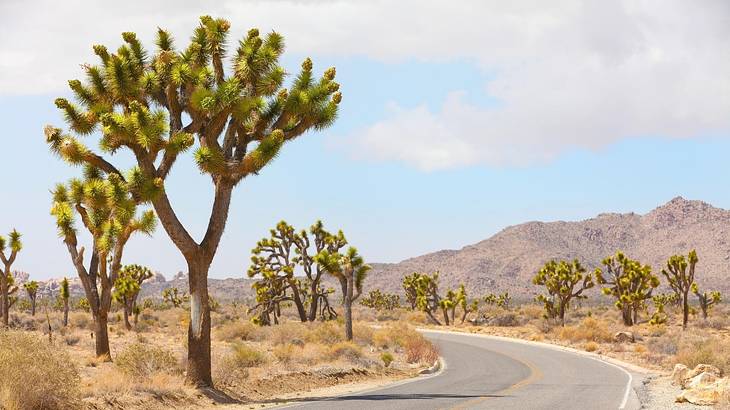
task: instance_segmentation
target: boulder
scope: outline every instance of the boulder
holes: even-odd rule
[[[627,343],[627,342],[631,343],[635,342],[635,338],[633,332],[623,331],[621,332],[617,332],[614,336],[614,341],[618,343]]]
[[[686,388],[690,389],[702,387],[713,383],[717,381],[718,377],[711,373],[707,372],[703,372],[687,380],[686,384]]]
[[[707,373],[711,374],[717,378],[722,376],[720,369],[714,366],[707,364],[699,364],[687,374],[687,378],[691,379],[698,375],[702,373]]]
[[[690,371],[688,367],[682,364],[676,364],[671,375],[672,383],[673,385],[682,386],[688,375]]]
[[[676,399],[677,402],[686,402],[698,405],[713,405],[718,403],[722,398],[730,393],[730,380],[724,378],[722,379],[716,379],[714,382],[706,384],[700,384],[697,386],[689,388],[683,391]]]

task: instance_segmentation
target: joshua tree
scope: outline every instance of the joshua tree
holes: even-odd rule
[[[629,258],[619,251],[615,256],[605,258],[602,262],[606,270],[605,274],[600,268],[596,269],[595,273],[598,284],[606,286],[601,290],[605,294],[616,298],[615,306],[622,312],[623,323],[627,326],[631,326],[637,322],[638,312],[646,307],[646,301],[652,297],[653,290],[659,286],[659,278],[651,273],[651,266],[643,265],[638,261]]]
[[[191,315],[188,332],[187,380],[198,386],[212,386],[210,363],[210,313],[208,303],[207,276],[226,224],[233,190],[246,176],[257,175],[274,159],[283,145],[312,129],[321,130],[334,122],[341,99],[333,68],[326,70],[320,79],[315,79],[311,60],[307,58],[289,90],[282,87],[287,72],[277,63],[284,49],[283,37],[274,31],[262,37],[257,29],[250,29],[231,56],[231,69],[226,74],[228,21],[202,16],[188,47],[178,51],[168,31],[158,29],[155,51],[150,57],[133,32],[122,33],[124,44],[115,53],[100,45],[93,46],[101,65],[85,65],[87,83],[76,80],[68,82],[81,106],[61,98],[55,103],[64,113],[72,130],[79,135],[87,135],[100,128],[102,132],[101,149],[112,154],[124,148],[133,154],[138,166],[127,178],[134,183],[139,201],[151,201],[164,228],[188,264]],[[207,229],[201,241],[196,241],[178,218],[163,185],[180,153],[192,147],[197,140],[194,159],[201,171],[209,175],[214,188],[214,199]],[[45,133],[50,144],[66,146],[61,156],[73,163],[91,163],[111,174],[121,174],[114,165],[59,129],[48,126]]]
[[[11,272],[12,265],[16,259],[18,252],[22,249],[21,234],[14,229],[8,234],[9,240],[0,235],[0,262],[2,262],[4,270],[0,270],[0,309],[2,316],[2,325],[8,327],[9,318],[10,298],[9,292],[11,284],[10,282],[13,278]],[[6,249],[11,253],[6,256]]]
[[[68,280],[65,276],[61,283],[59,293],[60,293],[60,297],[63,303],[63,313],[64,311],[63,322],[64,326],[68,326],[68,317],[69,307],[70,289]]]
[[[125,328],[130,331],[132,327],[129,321],[129,316],[134,313],[137,297],[140,291],[142,283],[153,276],[153,273],[146,267],[134,264],[130,265],[126,265],[122,268],[116,281],[115,280],[113,298],[123,305]]]
[[[132,234],[139,232],[149,234],[154,230],[156,221],[152,210],[145,211],[137,218],[137,205],[124,178],[115,173],[106,174],[90,165],[84,165],[84,179],[72,179],[67,185],[58,184],[53,193],[53,205],[51,213],[55,216],[60,235],[65,243],[73,264],[81,281],[94,318],[96,355],[110,360],[110,354],[107,322],[112,300],[112,290],[122,266],[123,251]],[[84,261],[85,247],[79,247],[75,223],[76,215],[80,218],[82,225],[91,235],[92,243],[90,250],[91,255],[86,266]],[[63,152],[68,148],[63,141],[56,148],[59,152]]]
[[[293,226],[281,220],[270,232],[271,237],[261,239],[252,251],[251,264],[247,273],[250,278],[258,277],[260,283],[256,287],[260,289],[266,288],[257,307],[261,307],[265,301],[284,300],[291,300],[297,309],[299,319],[303,322],[316,320],[319,311],[321,319],[328,319],[336,316],[329,304],[328,296],[333,292],[320,284],[324,268],[313,259],[320,252],[326,250],[331,253],[338,251],[348,243],[341,231],[334,235],[324,230],[322,222],[318,221],[307,231],[296,232]],[[300,266],[305,275],[304,282],[293,273]],[[282,294],[276,295],[270,294],[273,289],[279,289]],[[278,282],[275,286],[272,281]]]
[[[354,247],[349,247],[347,251],[343,254],[336,252],[332,253],[325,249],[315,256],[315,262],[321,265],[325,271],[338,279],[341,285],[343,296],[345,330],[346,340],[353,340],[352,321],[352,304],[361,294],[366,276],[371,267],[367,265]]]
[[[577,259],[570,262],[562,260],[558,262],[552,260],[546,263],[542,269],[537,273],[533,279],[533,284],[546,287],[547,295],[537,295],[536,300],[543,303],[548,316],[552,318],[558,318],[563,326],[565,325],[565,314],[573,299],[582,299],[588,297],[582,294],[586,290],[592,288],[594,284],[591,274],[586,274],[586,270]]]
[[[176,308],[180,307],[184,303],[190,300],[188,296],[183,290],[182,294],[177,287],[171,287],[163,290],[162,296],[164,301],[169,304]]]
[[[720,291],[700,292],[699,288],[696,282],[691,285],[691,290],[698,298],[703,317],[703,319],[707,319],[709,311],[713,306],[721,302],[722,298]]]
[[[696,251],[693,250],[689,252],[687,259],[684,255],[677,255],[671,256],[667,262],[667,267],[660,272],[666,277],[670,286],[679,299],[683,313],[683,328],[686,329],[689,317],[690,310],[689,301],[689,293],[694,283],[695,271],[696,264],[699,260]]]
[[[438,305],[441,308],[445,326],[449,326],[453,322],[453,318],[456,306],[455,293],[453,290],[448,290],[445,296],[439,300]],[[451,312],[451,316],[449,315]]]
[[[281,303],[293,300],[286,292],[289,286],[285,279],[270,270],[262,270],[260,273],[260,279],[255,282],[252,286],[255,292],[255,299],[257,304],[250,308],[248,312],[259,311],[251,320],[255,323],[262,326],[268,326],[272,324],[279,324],[278,319],[281,314]]]
[[[468,302],[467,294],[465,288],[464,284],[460,284],[459,288],[456,293],[455,298],[456,305],[458,305],[462,310],[462,315],[459,323],[464,323],[469,313],[478,312],[478,299]],[[452,322],[454,321],[453,314],[452,316]]]
[[[498,295],[493,293],[487,294],[483,299],[486,304],[491,305],[495,305],[498,307],[505,309],[509,309],[510,304],[512,299],[508,292],[505,292]]]
[[[408,275],[403,278],[402,285],[408,301],[414,308],[423,312],[437,325],[443,324],[433,315],[441,306],[441,297],[438,292],[438,285],[439,275],[437,271],[431,275],[416,272],[411,275]]]
[[[360,301],[361,305],[380,311],[386,310],[390,311],[400,307],[400,296],[396,294],[392,294],[381,292],[378,288],[369,292],[369,294]]]
[[[31,315],[35,317],[36,305],[36,300],[37,292],[39,285],[37,281],[30,281],[23,285],[26,292],[31,303]]]
[[[660,294],[652,297],[652,300],[655,306],[655,310],[650,319],[650,324],[657,325],[666,323],[668,318],[664,310],[666,305],[673,302],[675,294]]]

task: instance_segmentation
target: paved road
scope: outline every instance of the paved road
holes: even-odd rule
[[[426,336],[437,344],[446,363],[446,368],[438,374],[380,389],[329,398],[307,399],[287,407],[295,409],[336,409],[359,410],[412,409],[417,410],[440,409],[551,409],[570,410],[639,408],[638,400],[630,387],[633,377],[622,369],[595,359],[547,347],[522,343],[501,339],[493,339],[464,334],[424,332]]]

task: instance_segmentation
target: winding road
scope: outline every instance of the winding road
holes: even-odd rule
[[[637,409],[640,405],[632,386],[636,381],[632,374],[620,367],[591,357],[539,344],[531,344],[509,339],[433,331],[423,331],[425,335],[437,344],[446,364],[444,369],[438,373],[368,391],[333,397],[304,399],[284,408],[305,409],[336,409],[359,410],[404,409],[424,410],[433,409],[558,409],[562,410],[613,409]]]

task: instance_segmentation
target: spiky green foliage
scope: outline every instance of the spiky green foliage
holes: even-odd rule
[[[249,277],[259,279],[252,285],[255,291],[257,304],[251,309],[258,311],[255,322],[265,325],[273,323],[268,316],[274,314],[274,323],[278,322],[277,316],[282,302],[292,302],[297,309],[298,315],[302,322],[313,321],[318,317],[323,320],[334,319],[337,315],[330,305],[329,297],[335,290],[321,286],[322,275],[324,271],[322,265],[315,262],[314,256],[324,250],[337,253],[347,242],[342,231],[332,234],[325,230],[321,221],[317,221],[308,231],[304,230],[297,232],[294,227],[281,220],[275,228],[270,230],[270,236],[260,240],[252,251],[251,263],[247,273]],[[304,273],[304,277],[293,274],[298,268]]]
[[[113,297],[117,302],[122,304],[124,312],[124,319],[126,328],[131,329],[131,325],[129,322],[129,316],[133,314],[136,306],[136,301],[141,288],[142,283],[146,280],[152,278],[153,274],[151,270],[147,267],[135,264],[126,265],[120,270],[119,275],[114,284],[114,290]]]
[[[486,295],[483,299],[486,304],[495,306],[505,309],[509,309],[512,299],[509,292],[505,292],[498,294],[490,293]]]
[[[722,295],[719,291],[701,292],[696,282],[691,285],[691,290],[698,298],[699,303],[701,311],[702,311],[703,319],[707,319],[710,309],[714,306],[720,303],[722,299]]]
[[[441,306],[441,302],[442,298],[439,293],[439,273],[436,272],[430,275],[428,274],[415,272],[411,275],[405,276],[402,281],[402,285],[408,301],[414,309],[424,312],[435,324],[439,325],[443,324],[433,315]]]
[[[646,309],[646,301],[652,297],[653,290],[659,286],[659,278],[651,273],[651,267],[629,258],[619,251],[613,256],[605,258],[602,262],[606,272],[598,267],[595,272],[597,283],[604,286],[601,291],[606,295],[616,298],[615,306],[621,311],[623,321],[626,326],[631,326],[636,323],[640,311]]]
[[[559,319],[562,325],[565,326],[565,315],[567,310],[570,306],[571,301],[575,299],[583,299],[588,297],[582,293],[588,289],[592,288],[594,284],[591,274],[586,274],[586,270],[577,259],[570,262],[564,260],[558,261],[552,260],[546,263],[537,273],[533,278],[533,284],[546,287],[547,295],[541,294],[536,297],[537,301],[543,303],[547,317]]]
[[[59,295],[62,302],[63,311],[64,315],[64,326],[68,326],[68,313],[69,309],[70,289],[68,280],[65,276],[60,284]]]
[[[470,313],[474,313],[478,311],[478,306],[479,300],[475,299],[469,302],[464,283],[460,285],[455,294],[455,302],[458,307],[460,307],[462,314],[460,321],[461,323],[465,322],[467,317]],[[452,322],[454,322],[454,315],[452,311]]]
[[[684,255],[672,255],[667,262],[666,269],[662,269],[661,273],[666,277],[668,283],[678,299],[683,309],[683,328],[686,329],[689,317],[690,310],[689,301],[689,293],[695,282],[695,267],[699,260],[696,251],[692,250],[685,259]]]
[[[188,296],[184,291],[182,292],[176,287],[170,287],[163,290],[162,295],[163,301],[168,304],[176,308],[180,307],[189,300]]]
[[[353,340],[352,321],[352,314],[351,310],[353,302],[357,300],[362,293],[364,282],[371,267],[365,263],[363,257],[360,255],[355,247],[350,246],[344,253],[335,252],[325,249],[318,253],[314,258],[315,262],[321,265],[324,271],[338,279],[341,285],[343,293],[344,316],[345,324],[345,335],[347,340]]]
[[[658,325],[667,323],[668,317],[665,311],[665,306],[673,302],[676,297],[676,294],[661,294],[653,296],[652,299],[655,309],[650,319],[649,323],[653,325]]]
[[[4,236],[0,235],[0,262],[2,262],[2,268],[0,268],[0,314],[3,326],[8,326],[9,318],[9,311],[11,304],[11,295],[14,291],[12,287],[13,275],[12,277],[11,268],[23,246],[21,239],[21,234],[14,228],[9,234],[7,240]]]
[[[378,289],[370,291],[367,296],[363,297],[360,304],[366,307],[380,311],[389,311],[394,310],[400,307],[400,295],[382,292]]]
[[[260,34],[257,29],[250,30],[237,44],[229,45],[230,23],[224,19],[202,16],[189,42],[179,48],[169,32],[158,28],[155,50],[147,51],[133,32],[122,33],[123,44],[114,51],[100,44],[93,47],[99,63],[83,66],[87,79],[69,81],[76,102],[60,98],[55,101],[68,123],[69,132],[53,126],[46,127],[46,140],[52,152],[72,165],[89,164],[107,174],[124,175],[106,157],[121,150],[132,152],[138,167],[125,177],[136,200],[141,202],[151,201],[167,233],[186,259],[191,280],[191,310],[203,314],[191,316],[187,379],[200,387],[211,385],[210,362],[210,316],[207,291],[203,285],[226,224],[233,188],[247,176],[256,175],[276,158],[284,145],[307,132],[327,127],[335,121],[342,96],[332,67],[317,78],[310,59],[306,59],[288,89],[284,87],[286,72],[278,62],[285,48],[282,36],[275,32]],[[194,160],[201,172],[208,175],[215,186],[215,196],[209,224],[201,241],[193,239],[174,211],[163,185],[181,153],[192,149]],[[82,142],[82,137],[100,134],[99,149]]]

